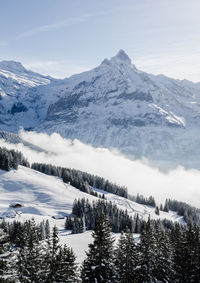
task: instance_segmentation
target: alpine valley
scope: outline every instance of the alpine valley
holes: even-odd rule
[[[185,80],[177,80],[161,75],[153,75],[138,70],[124,51],[120,50],[111,60],[105,59],[100,65],[92,70],[64,79],[57,79],[27,70],[19,62],[9,61],[0,61],[0,282],[44,282],[48,283],[81,282],[135,283],[144,282],[200,282],[200,211],[199,206],[200,156],[200,83],[195,83]]]
[[[200,83],[195,83],[185,80],[177,80],[161,75],[152,75],[139,70],[132,64],[131,60],[124,51],[120,50],[111,60],[105,59],[99,66],[89,71],[63,79],[55,79],[49,76],[44,76],[25,69],[20,63],[12,61],[0,61],[0,130],[10,132],[17,133],[22,126],[25,130],[32,130],[50,134],[56,132],[65,138],[76,139],[96,147],[115,148],[132,158],[139,159],[143,157],[148,158],[152,163],[162,167],[163,162],[171,164],[170,166],[182,165],[186,167],[200,168],[200,161],[197,157],[200,153],[199,143],[200,139],[199,129],[200,123]]]

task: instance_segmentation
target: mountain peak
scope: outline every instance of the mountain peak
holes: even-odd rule
[[[124,62],[130,64],[131,64],[131,60],[124,50],[120,49],[116,55],[117,56],[112,57],[112,59],[122,62]]]
[[[2,69],[8,71],[21,72],[25,72],[26,70],[20,62],[12,61],[8,61],[4,60],[6,61],[1,61],[0,64],[0,69]]]
[[[104,59],[102,63],[103,65],[107,64],[105,65],[109,65],[113,63],[118,65],[124,63],[127,65],[132,65],[131,60],[124,50],[120,49],[116,55],[109,60],[108,59]]]

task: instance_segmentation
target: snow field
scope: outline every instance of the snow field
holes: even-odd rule
[[[81,263],[85,256],[88,246],[92,241],[91,230],[81,234],[70,234],[70,231],[66,231],[64,228],[65,217],[71,213],[73,203],[75,198],[88,198],[90,202],[98,200],[97,198],[81,191],[63,182],[60,178],[46,175],[26,167],[20,166],[18,170],[12,170],[8,172],[0,170],[0,215],[8,221],[13,221],[14,219],[18,221],[24,221],[33,217],[34,217],[36,222],[39,223],[44,220],[48,219],[50,224],[51,228],[56,225],[59,231],[59,235],[61,243],[72,247],[77,257],[77,262]],[[133,216],[137,212],[143,219],[147,220],[150,214],[151,219],[165,219],[181,222],[184,220],[174,212],[166,213],[161,211],[159,216],[154,213],[155,209],[146,205],[142,205],[110,193],[96,189],[93,189],[100,194],[104,193],[107,200],[116,204],[119,208],[124,210],[127,209],[128,213]],[[16,208],[10,207],[10,203],[20,203],[23,207]],[[55,219],[51,216],[63,217],[63,219]],[[115,234],[116,241],[119,237],[119,234]],[[133,236],[138,238],[138,234]]]

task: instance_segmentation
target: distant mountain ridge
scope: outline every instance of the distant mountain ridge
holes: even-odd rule
[[[117,55],[109,59],[105,59],[100,65],[92,70],[61,80],[43,76],[26,70],[20,63],[4,61],[0,63],[0,129],[15,132],[19,130],[20,126],[25,128],[48,133],[56,132],[67,138],[77,139],[97,147],[117,148],[124,153],[138,158],[145,157],[156,161],[174,160],[179,164],[187,163],[191,165],[195,163],[200,167],[200,163],[196,158],[200,153],[199,145],[200,137],[198,131],[200,124],[200,84],[184,80],[177,80],[161,75],[157,76],[140,71],[132,64],[131,60],[124,51],[120,50]]]

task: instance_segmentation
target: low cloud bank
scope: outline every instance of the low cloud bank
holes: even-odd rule
[[[95,148],[89,145],[84,144],[77,140],[72,141],[68,139],[64,139],[60,135],[55,133],[51,135],[44,134],[33,132],[20,131],[19,136],[28,142],[38,146],[44,150],[44,152],[38,152],[22,144],[10,144],[0,139],[0,146],[4,146],[11,149],[12,148],[19,150],[28,158],[31,163],[35,162],[50,163],[59,166],[74,168],[107,178],[107,179],[118,184],[127,186],[129,193],[134,195],[138,193],[148,196],[153,195],[158,202],[163,201],[167,198],[171,198],[186,202],[200,208],[200,171],[196,170],[185,170],[184,168],[180,167],[167,173],[163,173],[149,165],[147,160],[133,161],[124,156],[117,151],[111,151],[107,149],[99,148]]]

